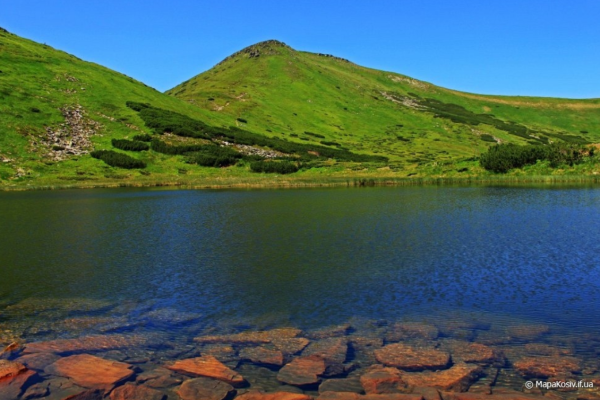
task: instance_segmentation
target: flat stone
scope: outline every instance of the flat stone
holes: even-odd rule
[[[550,332],[550,328],[548,325],[540,324],[531,324],[527,325],[519,325],[507,327],[506,330],[507,335],[513,339],[521,340],[525,340],[529,341],[534,340]]]
[[[334,337],[346,336],[351,328],[351,325],[347,323],[344,324],[336,325],[323,328],[309,332],[305,335],[311,339],[322,339]]]
[[[7,374],[0,381],[0,400],[12,400],[17,399],[20,395],[32,382],[37,376],[36,372],[31,370],[25,369],[15,374],[15,366],[11,366],[9,367],[5,366],[3,374]]]
[[[533,400],[548,399],[544,396],[533,396],[518,392],[514,392],[514,394],[497,394],[491,395],[479,393],[444,393],[443,396],[444,400]]]
[[[245,381],[241,375],[227,367],[213,356],[209,355],[205,356],[176,361],[166,365],[166,368],[175,371],[196,376],[200,376],[217,379],[235,386],[243,385]]]
[[[441,396],[438,390],[434,388],[428,387],[414,387],[411,393],[416,394],[422,395],[422,396],[424,400],[442,400]]]
[[[226,362],[231,361],[238,359],[236,350],[230,345],[218,344],[207,344],[200,349],[201,355],[209,355],[213,356],[222,362]]]
[[[134,373],[131,369],[131,365],[120,362],[107,360],[87,354],[80,354],[62,358],[47,367],[44,372],[52,375],[66,377],[73,381],[76,384],[85,388],[109,390],[115,385],[131,377]]]
[[[316,400],[423,400],[422,395],[418,394],[403,394],[399,393],[387,394],[373,394],[361,395],[356,393],[344,392],[323,392]]]
[[[462,362],[456,364],[449,369],[440,371],[428,371],[417,373],[404,373],[401,378],[408,384],[414,386],[434,387],[439,389],[463,392],[468,390],[469,386],[478,379],[482,372],[482,368],[474,364],[467,364]]]
[[[277,379],[281,382],[296,386],[301,386],[319,383],[320,379],[319,376],[325,372],[325,363],[323,359],[317,356],[308,356],[304,357],[299,357],[293,360],[282,368],[277,375]]]
[[[281,392],[264,393],[259,391],[252,390],[236,397],[237,400],[312,400],[312,397],[308,395],[301,393]]]
[[[28,387],[25,391],[20,397],[25,400],[47,396],[49,393],[49,384],[46,382],[41,382]]]
[[[267,331],[248,331],[237,334],[227,335],[202,336],[194,338],[195,341],[201,343],[215,343],[238,344],[259,344],[270,343],[273,339],[284,338],[293,338],[299,335],[302,331],[295,328],[280,328]]]
[[[454,340],[444,341],[443,348],[451,353],[453,361],[462,361],[466,363],[491,364],[503,365],[505,362],[504,356],[501,351],[492,348],[483,344]]]
[[[405,388],[406,384],[401,377],[402,373],[397,368],[389,367],[385,367],[378,365],[374,365],[367,369],[365,373],[360,378],[360,382],[364,390],[368,394],[373,394],[396,393],[400,392],[400,390]]]
[[[160,388],[158,389],[166,388],[181,384],[183,380],[181,378],[173,376],[171,371],[167,369],[158,368],[158,369],[141,373],[136,378],[136,382],[143,383],[145,386],[153,388]]]
[[[144,386],[140,386],[130,383],[128,383],[113,390],[110,395],[110,400],[163,400],[166,396],[166,395],[157,390],[149,388]]]
[[[273,338],[271,341],[272,344],[285,355],[288,356],[296,354],[302,351],[310,343],[310,339],[296,337],[292,338],[283,338]]]
[[[121,348],[137,347],[146,344],[147,340],[145,337],[138,335],[92,335],[74,339],[60,339],[42,342],[30,343],[25,346],[24,354],[48,352],[60,354],[67,353],[82,352],[103,351]]]
[[[177,393],[181,398],[183,400],[196,400],[200,399],[205,400],[223,400],[236,390],[230,385],[224,382],[202,377],[196,378],[187,380],[177,389]]]
[[[544,379],[549,377],[562,376],[573,374],[580,373],[582,368],[580,360],[573,357],[547,356],[541,356],[539,357],[524,357],[514,363],[514,368],[525,378],[540,378]]]
[[[450,355],[445,352],[431,348],[419,348],[399,343],[388,345],[380,349],[374,351],[376,358],[379,362],[389,366],[394,366],[406,370],[440,369],[446,367],[450,361]]]
[[[348,348],[347,340],[343,338],[329,338],[317,341],[313,341],[303,352],[302,355],[305,356],[315,355],[321,357],[328,364],[336,363],[343,364],[346,360]]]
[[[105,391],[100,389],[92,389],[88,390],[85,390],[73,395],[71,395],[63,399],[64,400],[103,400],[105,396]]]
[[[389,342],[395,342],[407,339],[414,338],[433,340],[439,336],[439,329],[435,326],[430,324],[415,322],[405,322],[403,323],[396,323],[391,326],[386,336],[386,340]]]
[[[282,366],[284,362],[284,356],[282,352],[278,350],[274,350],[270,349],[260,346],[261,347],[253,347],[245,348],[240,351],[240,358],[252,361],[252,362],[260,364],[267,364],[271,365]]]
[[[328,391],[337,392],[345,392],[362,393],[363,389],[360,380],[357,376],[351,376],[347,378],[333,379],[329,379],[322,382],[319,386],[319,393],[323,393]]]
[[[24,355],[15,360],[23,364],[29,368],[34,370],[41,371],[45,369],[49,365],[57,361],[61,357],[57,355],[52,353],[35,353]]]
[[[0,360],[0,382],[13,380],[17,376],[27,371],[27,368],[22,364],[16,361]]]

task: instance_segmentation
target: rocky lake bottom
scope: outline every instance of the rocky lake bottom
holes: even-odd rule
[[[413,320],[377,320],[355,317],[345,323],[309,329],[286,326],[269,326],[268,316],[255,325],[244,321],[224,321],[208,324],[198,314],[157,307],[149,303],[126,302],[118,304],[80,298],[59,300],[31,298],[0,307],[0,343],[3,349],[0,358],[0,399],[182,399],[301,400],[315,398],[330,400],[392,400],[413,399],[440,400],[549,398],[554,399],[600,399],[600,334],[573,332],[570,328],[481,313],[457,312]],[[532,388],[527,388],[527,381],[534,383]]]

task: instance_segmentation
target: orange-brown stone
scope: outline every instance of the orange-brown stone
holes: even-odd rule
[[[0,400],[13,400],[19,397],[19,396],[31,381],[37,375],[35,371],[29,370],[18,363],[8,362],[13,365],[8,365],[0,366],[1,370],[0,370],[3,377],[0,381]]]
[[[219,361],[213,356],[209,355],[205,356],[181,360],[166,365],[167,369],[195,376],[201,376],[216,379],[230,384],[236,386],[242,385],[245,381],[241,375],[230,369]]]
[[[24,365],[18,362],[5,360],[0,360],[0,382],[14,379],[19,374],[23,373],[28,369]]]
[[[396,368],[376,365],[369,368],[360,378],[361,385],[366,393],[369,394],[397,393],[402,388],[406,386],[405,382],[401,379],[401,372]]]
[[[279,366],[283,365],[284,359],[283,353],[279,350],[275,350],[269,349],[261,346],[259,347],[255,347],[245,348],[240,351],[240,358],[249,360],[255,363],[274,365]]]
[[[163,400],[166,396],[162,393],[160,391],[143,386],[139,386],[131,383],[128,383],[113,390],[110,395],[110,400]]]
[[[329,338],[313,342],[302,352],[303,356],[315,355],[321,357],[327,363],[344,363],[346,359],[348,350],[347,341],[343,338]]]
[[[312,400],[312,397],[308,395],[300,393],[280,392],[265,393],[258,391],[252,390],[248,392],[243,394],[236,397],[237,400]]]
[[[398,343],[388,345],[380,349],[374,351],[377,360],[385,365],[397,367],[401,369],[408,370],[438,369],[446,367],[450,361],[450,357],[448,353],[432,348],[420,348]]]
[[[529,325],[523,325],[511,326],[506,328],[506,332],[511,338],[521,340],[533,340],[549,332],[551,328],[547,325],[541,324],[533,324]]]
[[[58,376],[67,377],[76,384],[85,388],[98,389],[110,389],[115,385],[131,377],[134,373],[131,369],[131,365],[124,363],[115,361],[107,360],[87,354],[80,354],[62,358],[47,367],[44,372]]]
[[[196,400],[200,399],[205,400],[222,400],[231,395],[235,390],[232,386],[224,382],[206,378],[201,377],[187,380],[178,388],[177,393],[182,400]]]
[[[455,361],[462,361],[468,363],[475,363],[484,364],[497,363],[504,364],[504,357],[502,352],[483,344],[454,340],[450,340],[445,343],[446,347],[452,355],[452,359]]]
[[[579,373],[581,370],[581,363],[577,358],[571,357],[565,357],[553,356],[545,357],[542,356],[538,357],[524,357],[514,363],[514,367],[524,378],[545,378],[569,375],[575,373]]]
[[[316,400],[423,400],[422,394],[403,394],[399,393],[387,394],[373,394],[361,395],[356,393],[344,392],[323,392]]]
[[[279,328],[267,331],[248,331],[237,334],[227,335],[202,336],[194,338],[194,340],[200,343],[216,343],[239,344],[259,344],[270,343],[273,339],[284,338],[293,338],[297,336],[301,333],[301,330],[294,328]]]
[[[298,357],[287,364],[278,372],[277,379],[281,382],[297,386],[301,386],[318,383],[320,379],[319,375],[323,374],[325,370],[325,363],[323,359],[317,356],[308,356],[304,357]]]
[[[409,338],[418,338],[430,340],[436,339],[439,335],[439,331],[438,328],[430,324],[414,322],[407,322],[403,323],[397,323],[392,325],[386,336],[386,340],[391,342],[398,341]]]
[[[272,344],[285,355],[293,355],[298,353],[304,349],[310,342],[310,340],[305,338],[296,337],[292,338],[278,337],[280,338],[273,338],[271,341]]]
[[[440,371],[428,371],[416,373],[404,373],[401,378],[410,385],[415,386],[433,387],[439,389],[463,392],[467,390],[472,383],[478,379],[482,372],[482,368],[474,364],[458,363],[449,369]]]
[[[135,335],[93,335],[74,339],[61,339],[43,342],[30,343],[25,346],[24,353],[26,354],[31,353],[50,352],[59,354],[66,353],[109,350],[113,349],[135,347],[144,344],[147,340],[143,336]]]

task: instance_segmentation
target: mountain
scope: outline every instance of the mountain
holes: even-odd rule
[[[444,161],[477,156],[495,142],[520,144],[559,142],[564,141],[576,143],[596,142],[600,141],[600,99],[583,100],[525,97],[487,96],[460,92],[443,88],[396,73],[370,69],[331,55],[297,51],[281,42],[270,40],[247,47],[227,58],[212,68],[171,89],[167,93],[205,110],[230,116],[231,121],[251,131],[293,140],[315,141],[314,133],[323,136],[322,140],[339,143],[343,147],[370,154],[383,154],[389,156],[391,161],[405,165],[433,161]]]

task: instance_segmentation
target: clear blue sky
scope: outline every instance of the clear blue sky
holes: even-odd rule
[[[397,72],[453,89],[479,93],[583,98],[600,97],[600,0],[363,0],[242,1],[224,0],[203,1],[183,0],[160,1],[94,0],[1,0],[0,25],[14,33],[68,52],[119,71],[163,91],[211,67],[230,54],[253,43],[268,39],[278,39],[299,50],[334,54],[365,66]]]

